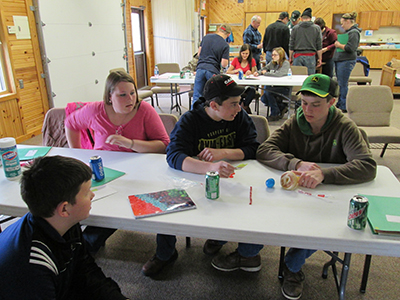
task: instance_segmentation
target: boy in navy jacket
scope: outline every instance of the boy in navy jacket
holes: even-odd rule
[[[180,119],[171,133],[170,143],[167,149],[167,160],[170,167],[187,172],[205,174],[209,171],[217,171],[221,177],[226,178],[234,172],[234,166],[225,160],[235,161],[249,159],[254,159],[259,144],[256,140],[257,135],[254,124],[251,119],[239,104],[244,88],[237,85],[233,79],[226,75],[216,75],[207,81],[203,94],[195,103],[193,110],[185,113]],[[216,269],[223,271],[231,271],[239,269],[252,272],[260,270],[261,266],[259,252],[263,246],[243,243],[239,243],[238,249],[227,256],[220,256],[213,259],[212,264]],[[143,266],[142,271],[144,275],[149,276],[155,275],[161,271],[164,266],[176,260],[178,256],[175,246],[176,237],[171,235],[157,234],[157,253]],[[217,253],[225,242],[213,240],[207,240],[202,250],[207,254],[212,255]]]
[[[15,223],[6,228],[0,235],[0,292],[0,299],[116,299],[127,299],[122,294],[117,284],[111,279],[106,277],[86,249],[79,222],[88,217],[94,195],[90,189],[91,185],[91,169],[84,163],[76,159],[59,156],[37,158],[31,167],[23,173],[21,180],[21,194],[29,209],[28,213]]]

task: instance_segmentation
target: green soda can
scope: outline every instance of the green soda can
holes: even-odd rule
[[[206,173],[206,180],[205,195],[208,199],[215,200],[219,198],[219,179],[220,177],[218,172],[210,171]]]
[[[366,226],[367,218],[368,200],[365,196],[355,195],[350,199],[348,218],[347,224],[350,228],[358,230],[363,230]]]
[[[180,71],[180,79],[184,79],[185,75],[185,72],[184,71]]]

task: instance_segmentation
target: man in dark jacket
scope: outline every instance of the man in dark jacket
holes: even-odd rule
[[[290,32],[289,28],[287,24],[289,20],[289,16],[287,12],[281,12],[277,21],[269,25],[265,30],[263,42],[263,50],[266,55],[265,59],[267,65],[272,59],[272,51],[274,48],[281,47],[285,50],[286,55],[288,58],[289,50],[289,44]]]
[[[295,66],[306,66],[308,69],[308,75],[314,74],[316,68],[322,65],[322,39],[320,27],[311,21],[311,8],[306,8],[301,16],[301,23],[295,26],[292,30],[289,43],[289,62]],[[317,65],[316,62],[316,55],[317,57]]]

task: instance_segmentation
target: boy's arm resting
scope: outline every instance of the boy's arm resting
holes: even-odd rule
[[[239,148],[233,149],[225,148],[219,149],[209,148],[205,148],[197,155],[201,160],[210,161],[218,161],[223,159],[232,160],[243,160],[244,158],[244,152],[240,149]]]
[[[346,163],[335,167],[322,169],[324,176],[324,183],[345,184],[353,184],[367,182],[373,180],[376,175],[376,162],[373,158],[371,153],[368,147],[356,125],[353,125],[346,130],[342,136],[343,151],[346,156],[347,161]]]
[[[265,141],[260,145],[257,151],[256,157],[258,161],[272,168],[285,171],[290,170],[296,170],[297,164],[302,161],[290,153],[287,153],[288,145],[290,141],[289,130],[289,126],[286,122],[282,127],[278,129]]]
[[[238,127],[237,136],[235,140],[235,147],[239,149],[244,153],[244,157],[239,160],[255,159],[257,150],[260,144],[257,140],[257,132],[254,124],[250,116],[249,116],[242,110],[237,116],[239,123]]]
[[[221,177],[226,178],[231,174],[234,172],[234,167],[232,165],[225,161],[213,162],[202,161],[191,157],[186,157],[183,162],[182,167],[182,171],[187,172],[199,174],[205,174],[210,171],[215,171],[219,173]]]

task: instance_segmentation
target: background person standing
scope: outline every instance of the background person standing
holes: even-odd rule
[[[287,25],[290,31],[291,33],[291,31],[295,25],[296,25],[300,22],[300,18],[299,20],[301,14],[300,11],[296,10],[294,10],[291,15],[290,19]]]
[[[301,16],[301,23],[297,25],[292,29],[289,45],[289,62],[295,66],[306,66],[308,69],[308,75],[314,74],[316,66],[319,67],[322,63],[322,39],[320,27],[311,21],[312,12],[311,8],[306,8]],[[317,55],[317,66],[315,55]]]
[[[261,17],[257,15],[254,15],[251,20],[251,24],[247,27],[243,33],[243,44],[248,44],[252,47],[251,48],[252,55],[256,62],[257,68],[258,69],[260,69],[260,58],[261,52],[263,45],[261,41],[261,35],[258,29],[261,23]]]
[[[229,46],[226,40],[230,35],[232,31],[230,26],[227,24],[222,24],[216,34],[207,34],[202,40],[198,52],[199,60],[197,66],[194,86],[192,107],[197,100],[202,96],[204,86],[208,79],[209,79],[214,75],[219,74],[221,67],[226,68],[229,62]]]
[[[263,42],[263,48],[265,55],[266,53],[265,60],[267,65],[272,59],[271,53],[274,48],[281,47],[284,49],[286,56],[288,55],[289,51],[289,47],[290,31],[287,25],[289,21],[289,16],[287,12],[281,12],[277,21],[269,25],[265,30]]]
[[[319,18],[321,17],[315,19],[314,23],[321,28],[322,38],[322,62],[326,64],[322,64],[322,73],[332,78],[333,76],[333,66],[334,68],[333,56],[336,48],[335,43],[337,39],[337,34],[335,30],[327,27],[323,18]]]
[[[346,104],[346,100],[348,89],[348,81],[351,73],[356,63],[357,52],[356,52],[359,45],[360,39],[360,35],[361,29],[358,28],[358,24],[355,23],[357,15],[357,13],[355,12],[344,14],[340,20],[342,28],[346,30],[345,34],[349,35],[348,36],[347,43],[343,44],[338,41],[335,42],[336,50],[333,58],[335,65],[335,70],[340,89],[339,99],[336,105],[343,112],[347,112]]]

